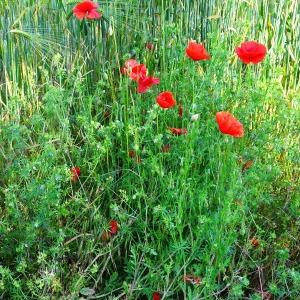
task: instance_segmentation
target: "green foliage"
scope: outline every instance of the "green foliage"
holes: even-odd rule
[[[79,22],[69,15],[74,1],[17,1],[8,8],[6,0],[0,7],[7,10],[1,21],[0,57],[1,61],[0,138],[0,293],[3,299],[77,299],[84,297],[91,299],[151,299],[153,291],[160,291],[165,299],[240,299],[244,297],[259,299],[268,292],[276,299],[298,299],[300,287],[299,249],[300,211],[299,184],[299,68],[296,62],[299,57],[297,33],[298,15],[292,13],[298,4],[294,1],[216,1],[153,1],[100,1],[105,17],[99,22]],[[160,77],[161,84],[142,96],[137,94],[135,84],[117,71],[125,60],[133,56],[149,66],[150,72]],[[259,66],[244,66],[233,57],[234,47],[246,38],[256,38],[269,45],[268,58]],[[229,110],[245,125],[246,136],[242,139],[235,139],[219,134],[214,118],[216,111]],[[192,37],[205,41],[212,57],[210,61],[196,64],[185,57],[184,51],[187,40]],[[163,111],[154,103],[158,92],[171,89],[177,101],[183,104],[184,114],[182,119],[178,118],[177,109]],[[118,234],[106,241],[103,235],[111,218],[121,224]],[[166,127],[187,127],[187,136],[171,136]],[[71,182],[70,171],[71,166],[80,166],[81,174],[78,182]],[[184,283],[183,276],[189,274],[201,277],[201,285]],[[147,51],[144,46],[147,41],[155,42],[155,52]],[[172,147],[166,154],[160,150],[166,143]],[[253,236],[260,242],[257,248],[250,243]],[[191,115],[200,114],[199,120],[192,122]],[[247,161],[253,162],[250,168],[242,168]],[[135,158],[128,155],[130,150],[135,150]],[[283,47],[288,40],[288,49]]]

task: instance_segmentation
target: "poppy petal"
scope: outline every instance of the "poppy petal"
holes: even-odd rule
[[[246,64],[247,64],[251,63],[256,64],[262,61],[265,57],[267,53],[267,49],[264,45],[254,41],[249,41],[242,43],[239,48],[238,46],[236,49],[236,53],[240,60]]]
[[[134,65],[136,66],[132,67],[130,75],[129,75],[132,80],[137,81],[142,78],[145,78],[147,74],[147,70],[145,66],[146,65],[140,64],[138,65]]]
[[[113,235],[117,234],[119,226],[118,222],[114,220],[112,220],[109,222],[109,226],[111,235]]]
[[[77,182],[81,173],[81,171],[80,167],[73,167],[70,169],[71,175],[71,179],[73,182]]]
[[[87,14],[87,18],[90,19],[98,19],[102,16],[101,15],[97,10],[93,10],[91,11]]]
[[[144,78],[140,78],[138,82],[137,92],[140,93],[144,93],[150,88],[154,85],[159,84],[160,80],[158,78],[150,77],[146,77]]]
[[[199,44],[194,41],[190,41],[187,48],[186,49],[186,55],[190,58],[195,61],[204,60],[206,60],[210,59],[210,56],[202,44]]]
[[[234,117],[231,113],[221,111],[223,112],[218,112],[216,115],[216,122],[218,123],[219,129],[222,133],[230,135],[237,138],[242,137],[243,137],[244,133],[244,129],[242,124],[236,119]]]
[[[161,298],[161,296],[159,292],[154,292],[152,296],[153,300],[160,300]]]
[[[131,69],[137,65],[140,64],[134,59],[130,59],[125,62],[125,67],[129,69]]]
[[[161,107],[165,109],[171,108],[172,107],[176,105],[176,101],[172,93],[168,91],[166,91],[159,94],[156,99],[157,104]]]
[[[98,5],[98,4],[90,0],[86,0],[79,3],[73,8],[73,13],[76,17],[76,18],[80,20],[85,18],[92,19],[97,19],[101,17],[101,14],[97,11]]]
[[[174,135],[178,136],[182,135],[186,135],[187,133],[187,129],[185,128],[168,128],[170,132]]]

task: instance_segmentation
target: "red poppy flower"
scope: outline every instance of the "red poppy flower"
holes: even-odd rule
[[[161,298],[161,296],[159,292],[154,292],[153,295],[153,300],[160,300]]]
[[[89,0],[85,0],[78,4],[73,8],[73,13],[76,17],[76,18],[80,20],[85,18],[90,19],[98,19],[102,16],[101,15],[97,10],[98,6],[98,4],[94,2]]]
[[[73,167],[70,169],[71,175],[71,179],[73,182],[77,182],[77,180],[78,180],[81,173],[80,167]]]
[[[125,63],[125,67],[128,69],[132,69],[134,67],[139,64],[138,61],[137,61],[134,59],[128,59]]]
[[[109,231],[111,235],[116,235],[118,231],[119,225],[117,222],[118,221],[112,220],[109,222],[109,226],[110,230]]]
[[[239,47],[236,48],[236,53],[243,63],[247,64],[251,63],[256,64],[260,62],[265,58],[267,51],[266,47],[262,44],[258,43],[254,41],[243,42]]]
[[[159,84],[160,81],[159,78],[151,77],[146,77],[144,78],[140,78],[138,82],[138,86],[137,91],[139,93],[144,93],[150,88],[154,85]]]
[[[147,70],[144,64],[140,64],[133,66],[129,75],[132,80],[137,81],[140,79],[145,78],[147,75]]]
[[[125,74],[129,75],[132,70],[135,66],[136,66],[140,64],[134,59],[128,59],[125,63],[123,67],[120,69],[121,73],[121,74]]]
[[[201,283],[201,278],[193,275],[186,275],[183,277],[183,281],[186,283],[191,283],[189,284],[197,285]]]
[[[210,56],[202,44],[199,44],[194,41],[190,41],[187,48],[186,47],[186,52],[187,56],[191,58],[192,60],[197,61],[202,60],[206,60],[210,59]]]
[[[170,152],[171,146],[172,145],[166,144],[162,146],[161,151],[165,153],[166,153]]]
[[[115,220],[111,220],[109,223],[109,229],[108,231],[104,231],[101,236],[102,241],[107,241],[113,236],[117,234],[119,228],[119,224]]]
[[[183,135],[187,134],[187,129],[185,128],[168,128],[170,132],[174,135],[180,136],[178,135]]]
[[[218,124],[219,128],[219,129],[222,133],[230,135],[238,138],[243,137],[244,133],[244,129],[242,124],[236,119],[234,117],[231,113],[220,111],[222,112],[217,112],[216,116],[216,120]]]
[[[170,108],[176,105],[176,101],[172,93],[168,91],[166,91],[159,94],[156,99],[159,106],[166,109],[169,108]]]
[[[179,104],[178,111],[178,115],[181,119],[183,115],[183,108],[182,104]]]
[[[128,151],[128,155],[130,158],[134,158],[136,155],[135,151],[134,150],[130,150]]]

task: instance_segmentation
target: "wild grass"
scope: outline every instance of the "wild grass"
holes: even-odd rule
[[[4,1],[0,4],[1,20],[0,58],[1,62],[0,143],[0,289],[2,299],[80,299],[88,287],[95,290],[90,299],[151,299],[153,291],[159,291],[165,299],[298,299],[300,290],[299,241],[299,62],[300,57],[299,2],[290,0],[217,1],[162,1],[99,1],[104,17],[96,22],[78,22],[70,13],[75,1]],[[161,83],[145,95],[138,95],[132,82],[118,72],[125,60],[134,57],[148,66],[151,72],[160,77]],[[261,65],[244,67],[234,55],[235,46],[247,39],[256,39],[268,46],[268,56]],[[231,111],[246,126],[245,138],[236,140],[220,134],[214,120],[215,113],[221,110]],[[213,58],[209,62],[196,64],[185,57],[184,50],[189,38],[204,42]],[[163,111],[155,105],[155,96],[162,90],[171,90],[184,109],[183,119],[179,118],[176,109]],[[103,241],[101,237],[111,219],[119,220],[120,230],[110,241]],[[82,175],[77,183],[70,182],[69,168],[80,165]],[[187,136],[173,137],[168,132],[167,127],[187,127]],[[187,273],[201,277],[201,284],[193,286],[182,281]],[[146,41],[155,45],[153,53],[145,48]],[[170,152],[165,153],[160,150],[165,145],[171,145]],[[197,112],[201,117],[192,123],[190,117]],[[259,240],[259,247],[253,247],[252,238]],[[128,155],[130,150],[135,150],[136,158]]]

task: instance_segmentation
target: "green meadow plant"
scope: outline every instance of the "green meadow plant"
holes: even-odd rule
[[[3,1],[0,5],[1,18],[0,67],[1,72],[0,129],[0,294],[3,299],[296,299],[299,295],[299,232],[300,228],[299,161],[299,2],[290,0],[221,1],[217,0],[172,1],[162,0],[136,1],[98,1],[102,17],[96,20],[77,20],[71,11],[78,1]],[[147,93],[137,93],[138,84],[120,71],[128,59],[134,59],[147,66],[150,75],[160,78],[160,83],[151,87]],[[256,40],[266,45],[268,50],[265,60],[258,65],[245,65],[236,57],[235,48],[246,40]],[[244,136],[238,139],[221,133],[215,120],[216,112],[229,111],[243,124]],[[195,63],[184,54],[190,39],[203,42],[212,59]],[[163,110],[155,101],[162,91],[171,91],[177,105]],[[185,129],[182,135],[172,135],[172,129]]]

